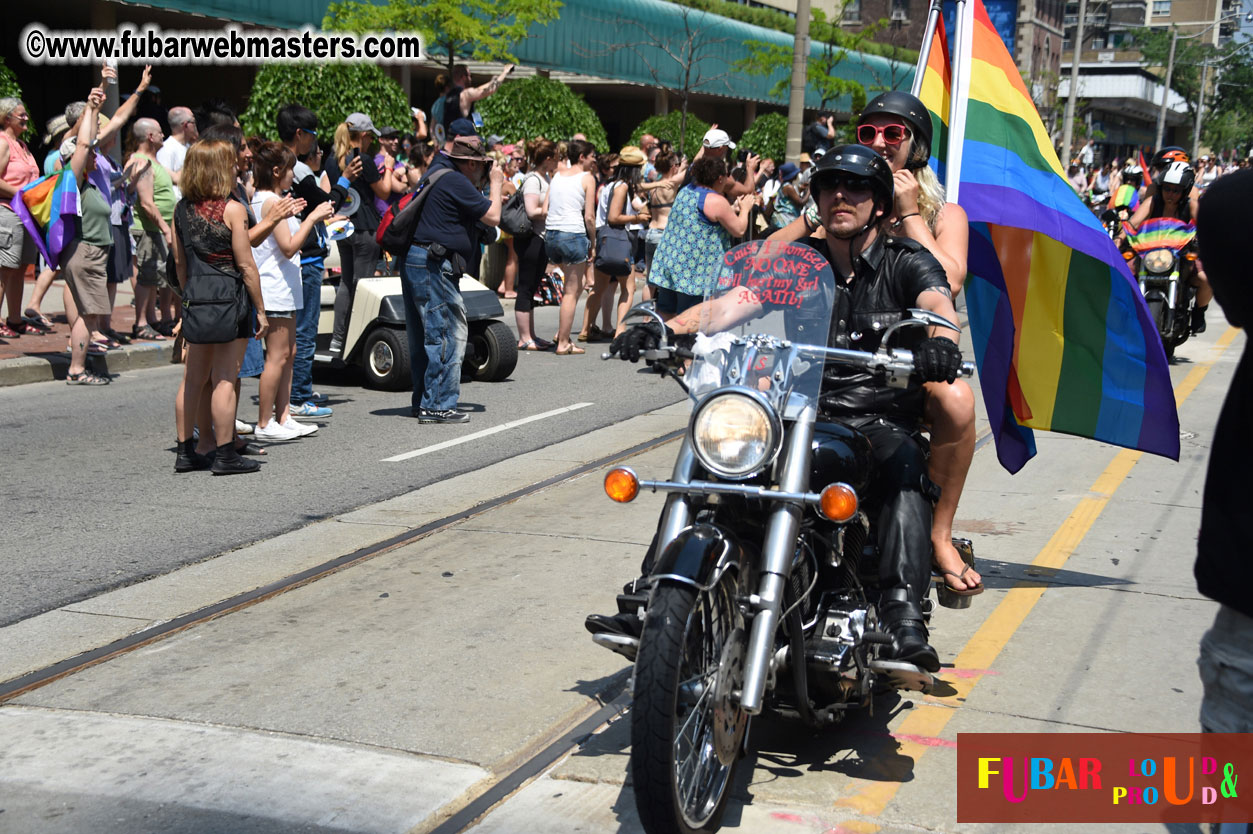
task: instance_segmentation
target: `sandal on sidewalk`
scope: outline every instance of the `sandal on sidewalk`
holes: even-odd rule
[[[23,312],[23,319],[29,323],[46,330],[52,330],[54,325],[52,321],[45,315],[37,311],[33,308],[26,308]]]
[[[11,339],[20,338],[20,334],[6,323],[0,325],[0,338]]]
[[[530,341],[519,342],[517,346],[519,350],[526,351],[542,352],[546,350],[546,348],[540,347],[538,343],[534,340]]]
[[[150,325],[146,325],[141,328],[137,328],[132,331],[134,338],[155,341],[163,341],[167,338]]]
[[[107,385],[112,381],[108,378],[99,376],[90,372],[85,371],[78,374],[68,374],[66,380],[67,385],[74,385],[97,386]]]
[[[959,588],[955,587],[946,580],[943,581],[948,592],[958,596],[970,596],[981,594],[984,590],[984,586],[982,582],[971,588],[969,587]],[[941,569],[937,566],[933,566],[933,571],[942,577],[953,577],[964,582],[964,577],[966,573],[972,570],[972,565],[966,564],[961,572],[955,572]]]
[[[557,349],[556,351],[557,355],[562,356],[581,355],[586,353],[586,350],[576,346],[572,342],[566,350]]]

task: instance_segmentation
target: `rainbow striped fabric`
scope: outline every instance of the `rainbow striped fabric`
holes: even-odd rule
[[[1132,248],[1138,253],[1144,253],[1157,249],[1165,248],[1175,250],[1181,249],[1195,238],[1195,223],[1169,217],[1160,217],[1146,220],[1142,223],[1137,231],[1127,223],[1123,224]]]
[[[1139,196],[1139,191],[1134,185],[1120,185],[1118,189],[1110,199],[1108,208],[1115,209],[1118,207],[1126,207],[1133,212],[1138,206],[1140,201]]]
[[[47,263],[58,267],[61,252],[77,233],[77,218],[79,211],[79,194],[77,181],[70,168],[61,171],[35,181],[22,188],[12,199],[10,206],[32,236]]]
[[[966,300],[984,399],[1002,466],[1016,473],[1036,452],[1032,428],[1073,434],[1178,459],[1179,448],[1178,420],[1165,354],[1136,283],[1101,224],[1071,188],[1017,68],[979,0],[967,0],[975,5],[972,57],[959,198],[971,221]],[[923,88],[923,102],[935,113],[946,112],[936,84]]]
[[[951,100],[951,69],[948,44],[943,16],[939,16],[923,76],[919,97],[929,108],[932,124],[932,153],[930,164],[942,183],[946,180],[946,162],[948,155],[948,123]]]

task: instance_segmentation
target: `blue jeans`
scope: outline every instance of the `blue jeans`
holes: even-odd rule
[[[455,408],[459,397],[461,369],[466,349],[468,333],[465,306],[456,281],[457,276],[450,261],[430,259],[427,248],[414,245],[409,249],[401,274],[411,358],[411,372],[414,382],[413,407],[431,410],[450,410]]]
[[[291,404],[299,405],[311,399],[313,394],[312,370],[321,305],[321,289],[324,270],[323,260],[319,258],[313,261],[302,263],[301,269],[304,306],[296,315],[296,345],[292,376]]]

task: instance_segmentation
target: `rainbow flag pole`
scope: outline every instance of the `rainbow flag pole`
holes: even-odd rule
[[[911,94],[917,97],[921,95],[926,70],[930,61],[932,47],[937,28],[942,26],[942,12],[943,0],[932,0],[929,10],[921,47],[911,90]]]

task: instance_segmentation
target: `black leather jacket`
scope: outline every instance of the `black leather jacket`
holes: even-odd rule
[[[855,260],[853,277],[844,276],[836,269],[825,239],[806,238],[801,241],[822,253],[832,265],[837,287],[826,342],[828,346],[873,352],[879,348],[882,334],[890,325],[904,318],[909,308],[917,307],[917,297],[928,288],[948,288],[947,278],[941,265],[922,245],[910,239],[879,235]],[[923,399],[921,385],[903,389],[888,387],[873,375],[843,366],[831,365],[825,369],[820,404],[824,416],[835,418],[878,415],[909,418],[921,417]],[[908,348],[925,338],[925,329],[910,328],[893,337],[896,346]],[[799,341],[817,341],[805,332],[806,322],[799,320],[793,326],[791,336]],[[833,245],[842,246],[843,242],[834,240]]]

